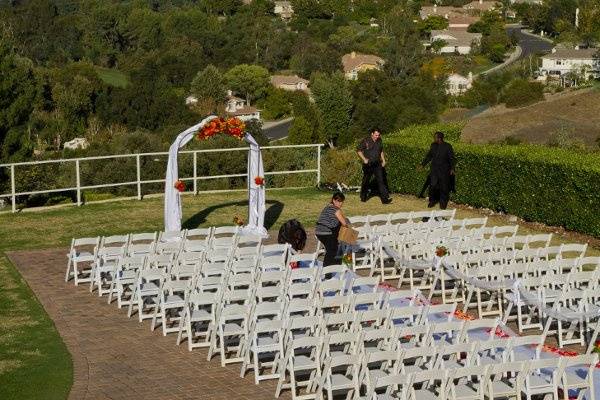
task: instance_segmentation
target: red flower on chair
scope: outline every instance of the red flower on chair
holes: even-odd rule
[[[185,182],[184,182],[181,180],[177,180],[174,185],[174,188],[180,192],[184,192],[186,188]]]

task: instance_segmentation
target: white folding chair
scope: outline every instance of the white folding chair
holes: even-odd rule
[[[598,353],[589,354],[572,357],[565,357],[563,374],[560,378],[560,386],[566,399],[570,390],[574,390],[579,392],[577,398],[578,400],[582,400],[587,393],[586,399],[595,399],[594,384],[594,371],[598,362]]]
[[[360,390],[359,383],[359,373],[360,357],[357,355],[341,355],[332,357],[326,359],[317,392],[321,399],[324,391],[326,391],[328,400],[334,400],[333,392],[346,391],[346,399],[357,398]]]
[[[192,292],[188,296],[185,301],[184,311],[179,322],[177,345],[183,340],[187,340],[188,344],[188,350],[191,351],[195,348],[202,347],[209,347],[211,335],[213,334],[216,326],[216,321],[217,307],[220,300],[220,292],[212,292],[196,293]]]
[[[421,371],[412,373],[411,375],[407,398],[409,400],[416,400],[431,399],[446,400],[446,389],[448,382],[448,371],[442,370],[430,370],[428,371]],[[421,388],[415,388],[416,384]]]
[[[128,307],[132,300],[133,287],[136,281],[137,271],[143,268],[145,264],[145,256],[129,256],[121,258],[118,264],[116,264],[112,274],[113,278],[111,282],[111,286],[108,298],[109,305],[112,301],[113,294],[116,294],[118,309],[125,305]]]
[[[110,289],[114,276],[115,268],[123,257],[125,256],[125,246],[121,247],[109,247],[101,248],[98,252],[96,258],[92,266],[90,286],[90,292],[93,292],[94,288],[97,288],[99,297],[110,293]]]
[[[137,271],[136,283],[133,286],[132,298],[128,308],[128,317],[131,318],[133,311],[135,305],[137,309],[139,323],[146,319],[152,319],[159,302],[158,296],[160,288],[166,278],[166,274],[159,270],[147,269]]]
[[[523,386],[523,382],[529,367],[529,362],[511,362],[500,364],[491,364],[483,381],[487,388],[488,398],[491,400],[501,398],[520,398]]]
[[[559,400],[558,386],[560,377],[564,374],[565,358],[551,357],[551,358],[537,359],[529,361],[523,384],[523,392],[525,393],[527,400],[531,400],[533,396],[544,396],[550,394],[553,400]]]
[[[243,362],[242,351],[243,343],[247,342],[248,334],[249,315],[250,309],[249,305],[232,304],[224,307],[221,311],[215,332],[212,336],[207,359],[209,362],[215,352],[218,351],[220,355],[221,363],[222,368],[228,363]]]
[[[449,371],[449,378],[447,382],[446,395],[448,400],[485,400],[484,378],[487,374],[489,367],[470,366],[468,367],[457,368]]]
[[[322,345],[320,337],[309,337],[311,336],[290,340],[286,346],[286,353],[280,365],[279,372],[280,374],[276,390],[275,397],[279,397],[283,389],[291,389],[292,400],[303,400],[316,399],[317,397],[315,382],[321,380],[321,358],[320,353]],[[305,394],[300,393],[300,388],[305,388]]]
[[[253,365],[255,384],[259,384],[260,380],[277,379],[280,377],[280,372],[277,372],[277,368],[283,355],[283,324],[280,318],[279,320],[265,320],[257,322],[253,327],[249,334],[249,339],[247,345],[248,348],[243,350],[246,354],[242,364],[240,376],[244,377],[249,366]],[[270,368],[269,373],[261,374],[263,368]]]
[[[70,250],[67,255],[68,259],[67,267],[65,275],[65,283],[73,276],[75,285],[85,282],[90,282],[92,279],[91,275],[92,263],[96,260],[96,256],[100,245],[100,237],[95,237],[91,238],[86,238],[72,239]]]
[[[152,332],[157,326],[157,322],[162,328],[163,337],[170,333],[179,332],[179,322],[183,313],[183,309],[185,306],[185,301],[192,282],[188,280],[165,280],[159,290],[158,303],[153,316],[151,326]]]

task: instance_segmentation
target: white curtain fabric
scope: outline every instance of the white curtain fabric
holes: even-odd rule
[[[259,235],[266,237],[267,232],[264,226],[264,217],[266,209],[265,200],[265,185],[257,185],[255,181],[256,176],[264,178],[264,171],[262,155],[260,147],[254,138],[250,134],[246,133],[244,139],[250,146],[248,157],[248,167],[247,176],[248,192],[249,208],[247,225],[242,229],[242,233],[247,234]]]
[[[166,174],[164,211],[165,231],[181,231],[181,221],[182,217],[181,196],[174,185],[178,178],[178,151],[183,147],[195,136],[196,132],[217,116],[209,116],[197,124],[180,133],[170,147]],[[264,177],[264,170],[260,147],[252,136],[246,133],[244,140],[251,145],[248,158],[248,192],[249,206],[248,225],[243,228],[242,233],[266,236],[268,231],[264,228],[265,200],[265,187],[256,185],[255,180],[256,176]]]

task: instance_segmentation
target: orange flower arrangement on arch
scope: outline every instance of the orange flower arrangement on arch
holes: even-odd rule
[[[238,118],[229,118],[227,119],[219,117],[210,121],[199,130],[195,137],[199,140],[206,140],[209,138],[218,134],[225,134],[236,138],[242,140],[245,134],[245,123]]]

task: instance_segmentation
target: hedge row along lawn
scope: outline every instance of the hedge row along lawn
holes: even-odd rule
[[[441,130],[447,133],[448,141],[453,145],[458,163],[456,170],[457,178],[457,192],[451,196],[453,201],[516,215],[527,220],[565,228],[600,237],[600,153],[582,153],[536,145],[475,145],[459,142],[461,125],[434,125],[411,127],[386,137],[386,153],[389,159],[389,178],[392,191],[411,194],[418,194],[426,177],[427,171],[418,172],[414,169],[422,160],[428,149],[435,131]]]

